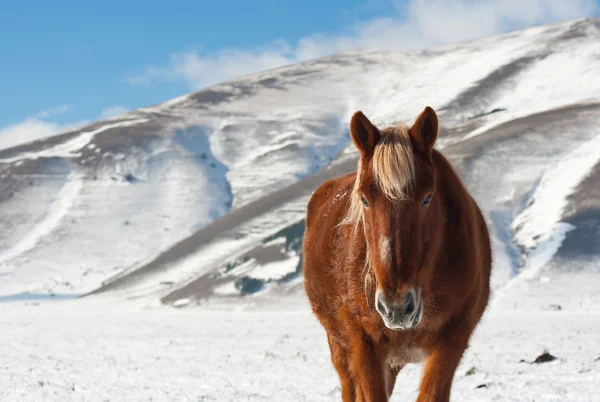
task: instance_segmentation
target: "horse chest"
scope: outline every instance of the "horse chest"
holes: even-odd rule
[[[402,366],[409,363],[417,363],[421,362],[426,358],[428,354],[425,349],[419,347],[404,345],[391,348],[388,353],[385,361],[387,366],[393,367]]]

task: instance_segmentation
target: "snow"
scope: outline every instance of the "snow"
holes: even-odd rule
[[[184,102],[189,98],[189,94],[177,97],[170,100],[157,105],[145,107],[137,110],[137,112],[154,113],[160,113],[165,111],[172,107]]]
[[[217,295],[224,296],[239,295],[240,291],[235,287],[235,282],[231,281],[223,285],[216,287],[213,292]]]
[[[226,262],[239,257],[249,250],[263,242],[264,238],[304,218],[307,198],[301,198],[292,203],[273,209],[270,214],[261,215],[241,224],[236,231],[244,235],[234,239],[231,234],[216,238],[212,242],[197,249],[184,258],[164,267],[161,271],[150,277],[143,279],[123,292],[127,297],[146,298],[153,292],[162,291],[163,287],[158,284],[172,281],[181,287],[196,279],[200,275],[208,273],[212,267],[222,267]],[[250,264],[244,264],[230,273],[237,272],[250,266]],[[290,271],[286,267],[284,271]]]
[[[0,353],[3,357],[0,367],[0,400],[39,401],[85,400],[90,401],[123,400],[186,401],[335,401],[340,399],[338,379],[330,360],[325,334],[306,306],[292,310],[213,311],[116,308],[107,300],[97,301],[57,302],[25,307],[17,303],[0,303],[1,325],[7,329],[0,332]],[[600,333],[596,330],[600,317],[597,306],[593,309],[582,311],[513,311],[496,307],[488,312],[473,338],[454,380],[452,401],[479,401],[483,400],[584,402],[595,400],[600,379],[599,361]],[[391,401],[416,400],[421,365],[408,365],[399,375]],[[528,364],[546,349],[559,360],[543,364]],[[466,372],[473,366],[475,373],[467,376]]]
[[[32,249],[38,244],[39,240],[53,231],[58,223],[62,219],[72,206],[73,200],[80,190],[82,185],[81,180],[75,177],[71,177],[58,193],[55,200],[49,208],[47,215],[16,244],[3,253],[0,253],[0,271],[3,275],[8,273],[2,268],[4,262],[16,257]]]
[[[515,244],[525,249],[526,263],[522,271],[521,278],[533,278],[542,267],[549,262],[562,243],[568,231],[576,228],[571,224],[560,222],[564,209],[567,204],[567,198],[581,181],[588,175],[590,171],[600,160],[600,134],[567,155],[557,164],[549,168],[543,175],[532,197],[529,206],[513,220],[513,229],[516,233],[513,238]]]
[[[183,307],[191,303],[193,301],[189,298],[181,298],[183,299],[179,299],[172,303],[172,306],[175,307]]]
[[[299,256],[290,255],[286,260],[282,261],[274,262],[265,264],[253,270],[249,275],[249,277],[257,279],[268,280],[275,280],[279,279],[283,277],[287,274],[295,272],[295,271],[300,259]]]
[[[67,158],[80,156],[79,151],[88,145],[95,135],[101,132],[119,127],[126,127],[147,122],[149,119],[135,119],[133,120],[121,121],[117,123],[103,125],[99,128],[89,131],[83,131],[73,138],[65,142],[38,152],[27,152],[11,158],[4,159],[0,159],[0,163],[10,163],[14,161],[19,161],[25,159],[35,159],[43,157],[47,158],[56,157],[65,157]]]
[[[464,136],[464,139],[472,138],[502,123],[521,117],[566,105],[598,101],[600,92],[600,82],[597,78],[598,72],[597,62],[600,51],[600,45],[594,36],[582,38],[575,43],[555,43],[549,40],[548,49],[538,49],[540,59],[509,81],[509,87],[499,92],[487,106],[487,110],[506,108],[503,112],[490,115],[487,123]],[[557,79],[557,74],[570,77],[568,79]]]
[[[209,249],[201,248],[183,260],[174,263],[159,274],[146,280],[142,280],[138,285],[127,291],[138,297],[147,294],[155,290],[159,283],[181,283],[182,285],[193,279],[197,275],[206,272],[206,268],[218,263],[224,261],[233,256],[240,254],[249,247],[250,243],[248,239],[239,240],[227,239],[223,239],[211,244]],[[160,280],[156,281],[157,277]]]
[[[105,279],[139,262],[154,256],[204,225],[229,212],[227,201],[231,196],[225,182],[225,170],[195,163],[184,149],[146,156],[128,155],[111,168],[97,173],[97,178],[81,177],[84,173],[74,170],[65,178],[50,177],[40,186],[31,186],[2,205],[3,223],[7,229],[0,237],[2,241],[2,272],[11,274],[0,276],[0,295],[17,294],[25,291],[81,294],[93,290]],[[129,173],[140,180],[130,183],[122,178]]]

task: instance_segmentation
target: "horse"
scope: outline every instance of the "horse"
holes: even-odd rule
[[[438,135],[438,116],[429,105],[420,114],[413,125],[400,124],[380,130],[359,110],[351,117],[350,136],[360,155],[356,172],[324,182],[312,195],[308,203],[303,251],[304,288],[314,314],[325,330],[333,364],[339,376],[342,401],[388,402],[398,374],[405,364],[424,362],[417,402],[449,401],[453,377],[473,332],[488,305],[492,257],[489,233],[481,211],[446,158],[434,148]]]

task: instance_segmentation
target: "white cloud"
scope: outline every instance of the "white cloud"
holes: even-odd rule
[[[314,35],[300,39],[294,46],[280,40],[252,50],[229,49],[205,55],[194,51],[172,54],[166,67],[149,66],[143,73],[126,79],[131,85],[146,85],[157,80],[184,80],[194,90],[235,77],[309,59],[332,54],[336,52],[365,48],[391,50],[405,50],[454,43],[531,26],[593,15],[599,9],[594,0],[461,0],[452,2],[440,0],[409,0],[409,3],[396,3],[398,12],[386,18],[379,18],[357,24],[352,29],[351,34],[344,36]]]
[[[145,85],[156,79],[164,79],[171,80],[183,78],[194,88],[198,88],[208,84],[223,81],[235,76],[243,75],[249,72],[259,71],[284,65],[294,61],[296,57],[288,45],[282,41],[277,41],[272,44],[250,51],[234,49],[227,49],[205,57],[201,56],[196,52],[177,53],[170,57],[169,68],[148,67],[144,73],[127,79],[130,84],[139,85]]]
[[[41,111],[32,116],[25,119],[23,121],[0,128],[0,150],[9,148],[45,138],[79,128],[89,123],[87,120],[63,124],[51,121],[50,118],[67,112],[72,109],[72,105],[62,105]],[[116,116],[128,112],[129,109],[119,105],[113,105],[102,110],[98,119],[101,120]]]
[[[60,124],[43,120],[36,117],[30,117],[21,122],[0,128],[0,150],[9,148],[44,138],[67,131],[81,125],[83,123],[69,124]]]
[[[101,111],[100,116],[101,119],[105,119],[117,116],[128,112],[130,110],[129,109],[123,106],[119,105],[115,105],[106,108]]]

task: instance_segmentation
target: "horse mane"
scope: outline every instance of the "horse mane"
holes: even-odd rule
[[[409,127],[404,124],[399,124],[393,127],[387,128],[381,131],[381,137],[376,146],[371,160],[375,184],[386,197],[394,202],[408,199],[407,192],[414,184],[415,178],[414,157],[409,132]],[[364,168],[362,159],[358,161],[357,175],[349,202],[348,211],[341,224],[354,224],[356,229],[363,220],[364,210],[360,198],[359,189],[361,185],[360,180]]]

